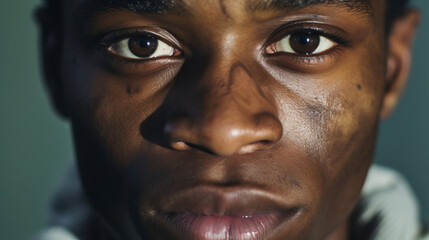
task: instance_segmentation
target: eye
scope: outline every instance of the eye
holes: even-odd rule
[[[147,59],[161,57],[172,56],[176,56],[180,55],[180,51],[169,45],[163,41],[153,34],[148,33],[144,33],[124,39],[114,44],[107,49],[114,54],[127,58],[132,59]]]
[[[312,31],[303,31],[290,34],[278,41],[272,44],[267,47],[266,52],[271,54],[279,52],[283,52],[304,55],[312,55],[321,53],[325,52],[338,45],[337,43],[321,35],[320,33]]]

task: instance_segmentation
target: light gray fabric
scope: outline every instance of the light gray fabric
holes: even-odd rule
[[[99,228],[99,221],[97,216],[92,209],[84,195],[76,165],[73,165],[69,167],[67,174],[54,195],[49,210],[49,225],[51,226],[30,240],[97,240],[88,235],[92,235],[95,231],[90,228]]]
[[[71,233],[66,229],[63,227],[51,227],[40,234],[35,240],[80,240],[77,238]]]
[[[419,236],[421,233],[421,228],[419,212],[419,207],[415,197],[407,183],[397,172],[381,166],[372,166],[369,172],[362,191],[362,200],[365,207],[358,220],[359,222],[364,223],[369,221],[377,215],[380,217],[380,222],[376,230],[374,240],[429,240],[429,234],[423,237]],[[54,199],[54,207],[51,216],[52,227],[48,228],[32,240],[97,240],[83,234],[88,231],[79,229],[85,226],[84,222],[88,222],[91,219],[96,219],[94,214],[85,199],[78,179],[78,175],[74,165]],[[82,235],[81,239],[76,238],[77,234]]]
[[[420,222],[419,207],[415,197],[407,183],[400,174],[394,171],[384,167],[378,166],[373,166],[369,172],[364,186],[362,191],[363,199],[365,207],[359,221],[363,222],[367,222],[378,214],[381,220],[376,230],[374,239],[379,240],[410,240],[429,239],[429,235],[424,238],[419,237],[422,231]]]

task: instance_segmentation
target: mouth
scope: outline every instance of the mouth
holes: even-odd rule
[[[207,240],[260,240],[265,239],[271,236],[284,225],[291,221],[300,212],[300,208],[287,202],[278,196],[273,195],[262,190],[255,189],[206,187],[198,187],[180,193],[174,196],[162,203],[163,207],[155,213],[154,217],[157,218],[157,222],[167,227],[167,229],[180,239]]]
[[[181,214],[170,214],[167,221],[172,225],[175,226],[182,236],[187,236],[183,239],[195,239],[218,240],[222,239],[235,240],[256,240],[263,239],[276,229],[285,217],[284,214],[278,213],[272,213],[244,216],[231,216],[227,215],[219,216],[210,216],[198,215],[187,213]]]

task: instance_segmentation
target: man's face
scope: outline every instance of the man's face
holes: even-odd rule
[[[381,0],[365,1],[298,1],[264,1],[260,0],[208,1],[189,0],[177,1],[118,1],[68,0],[64,6],[65,16],[62,68],[62,83],[66,112],[72,123],[79,164],[85,189],[93,205],[122,239],[199,239],[325,239],[343,235],[347,219],[360,196],[360,190],[372,158],[377,126],[384,94],[386,65],[384,26],[385,2]]]

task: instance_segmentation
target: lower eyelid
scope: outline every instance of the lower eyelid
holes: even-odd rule
[[[112,53],[107,53],[102,59],[103,65],[108,71],[123,74],[134,74],[139,73],[137,74],[159,71],[170,66],[172,66],[181,62],[182,61],[176,58],[172,59],[172,58],[167,59],[162,57],[158,59],[153,60],[149,59],[128,59],[121,57],[114,56]]]
[[[344,49],[340,47],[334,47],[325,53],[320,54],[311,56],[294,54],[292,53],[283,53],[267,54],[266,56],[269,63],[282,69],[288,71],[302,73],[313,73],[325,70],[333,66],[342,55]]]

